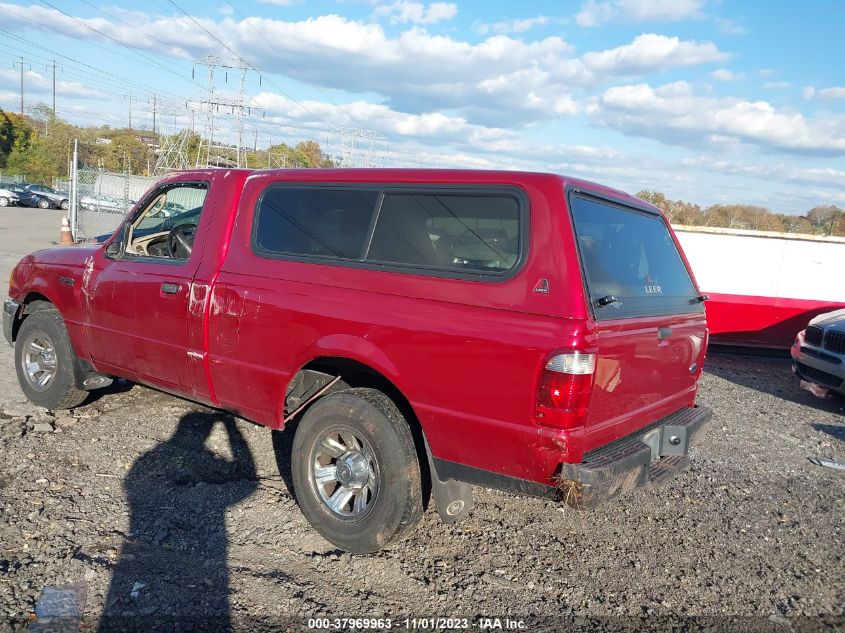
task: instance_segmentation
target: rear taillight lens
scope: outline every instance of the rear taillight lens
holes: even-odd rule
[[[537,389],[535,418],[539,424],[553,428],[570,429],[583,425],[586,417],[593,386],[596,360],[595,354],[578,351],[556,354],[548,360],[541,371]]]

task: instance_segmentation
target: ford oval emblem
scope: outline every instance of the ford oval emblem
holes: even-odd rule
[[[692,374],[695,373],[698,367],[697,362],[696,364],[695,362],[691,364],[689,368],[689,372]]]

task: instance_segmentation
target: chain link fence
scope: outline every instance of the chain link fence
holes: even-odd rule
[[[70,221],[72,235],[76,241],[90,240],[104,234],[110,234],[117,228],[133,205],[157,182],[157,178],[140,176],[85,167],[80,166],[76,171],[76,187],[72,188],[73,182],[59,183],[64,191],[77,191],[77,201],[75,212],[71,213]]]

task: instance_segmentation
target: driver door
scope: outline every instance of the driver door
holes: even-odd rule
[[[188,369],[187,348],[188,302],[191,286],[202,255],[200,249],[193,250],[192,243],[198,227],[208,214],[204,213],[208,182],[171,182],[154,190],[145,200],[124,228],[119,253],[112,256],[104,255],[90,282],[89,307],[89,349],[97,365],[112,369],[116,374],[153,383],[167,389],[183,392],[191,390],[192,382]]]

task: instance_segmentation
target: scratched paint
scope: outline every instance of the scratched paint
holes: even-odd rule
[[[88,256],[84,262],[84,269],[82,277],[82,283],[81,290],[86,299],[90,299],[90,288],[94,265],[94,260],[93,256]]]

